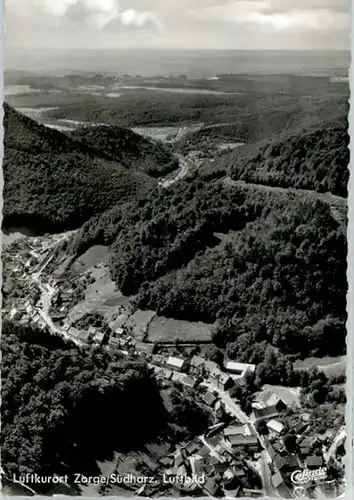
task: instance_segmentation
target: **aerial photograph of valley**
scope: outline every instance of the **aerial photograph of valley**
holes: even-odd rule
[[[291,1],[193,0],[170,1],[58,0],[10,0],[7,6],[4,84],[4,126],[2,252],[1,483],[5,496],[63,495],[100,497],[325,498],[344,498],[346,488],[345,465],[347,239],[349,51],[349,1],[299,1],[295,10]]]

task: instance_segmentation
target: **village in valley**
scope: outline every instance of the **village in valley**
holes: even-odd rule
[[[136,354],[144,357],[156,376],[162,390],[174,386],[193,395],[196,401],[212,413],[212,423],[205,433],[188,442],[181,442],[175,450],[157,458],[148,471],[156,478],[171,478],[170,482],[157,480],[152,484],[126,485],[128,493],[156,497],[171,491],[176,496],[188,495],[218,497],[273,497],[294,498],[297,489],[306,488],[306,496],[320,498],[340,496],[344,492],[345,428],[329,429],[323,434],[315,432],[311,412],[302,409],[299,389],[276,386],[266,386],[252,396],[251,411],[246,414],[238,398],[256,372],[256,365],[226,360],[221,365],[204,357],[202,351],[197,354],[191,345],[178,342],[173,345],[147,341],[146,331],[140,329],[140,335],[135,335],[130,319],[134,312],[129,305],[120,306],[117,313],[107,321],[93,311],[79,318],[71,315],[72,304],[78,302],[84,295],[85,288],[94,281],[92,268],[73,280],[58,277],[48,268],[58,249],[69,236],[61,235],[21,239],[6,247],[3,253],[4,273],[3,317],[25,324],[33,324],[53,334],[61,335],[79,345],[100,344],[109,350],[118,350],[124,355]],[[324,472],[319,482],[315,473],[309,481],[294,480],[303,470]],[[182,482],[173,481],[177,477],[193,478]],[[115,471],[120,474],[120,460],[116,461]],[[330,476],[336,473],[335,482]],[[95,267],[96,274],[101,271]]]

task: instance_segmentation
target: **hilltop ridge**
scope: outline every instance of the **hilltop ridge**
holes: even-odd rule
[[[4,225],[14,226],[23,224],[41,232],[53,232],[79,227],[91,217],[104,211],[114,204],[119,204],[149,191],[156,184],[152,178],[142,173],[129,170],[119,163],[100,156],[86,145],[58,131],[48,128],[21,114],[5,103],[4,108],[4,158],[3,162],[4,184]]]
[[[79,128],[68,134],[70,137],[84,144],[89,147],[98,154],[117,162],[127,168],[137,172],[142,172],[154,177],[159,177],[167,174],[178,167],[178,160],[174,159],[172,153],[166,149],[163,145],[157,144],[128,129],[116,126],[88,126]]]

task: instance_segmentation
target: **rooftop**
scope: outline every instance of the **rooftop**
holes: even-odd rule
[[[183,379],[183,383],[189,387],[190,387],[194,388],[196,384],[196,380],[193,378],[188,376]]]
[[[171,356],[167,359],[167,364],[171,366],[173,366],[177,368],[182,368],[185,364],[186,360],[184,358],[180,358]]]
[[[194,355],[191,359],[190,364],[190,366],[197,368],[201,367],[203,366],[205,362],[204,358],[203,358],[199,356]]]
[[[258,439],[256,436],[250,435],[251,436],[245,435],[232,435],[234,436],[229,436],[228,439],[230,442],[232,446],[250,446],[258,444]]]
[[[278,472],[272,476],[272,483],[274,487],[275,488],[279,487],[283,482],[283,478],[281,474]]]
[[[269,430],[279,433],[281,433],[284,428],[284,425],[280,422],[274,419],[271,419],[271,420],[266,423],[268,424],[266,424]]]
[[[225,428],[224,433],[225,437],[233,436],[238,435],[243,435],[245,431],[245,427],[243,426],[231,426],[227,428]]]
[[[225,370],[232,372],[242,374],[247,370],[251,372],[254,372],[256,367],[252,364],[240,363],[238,362],[228,361],[225,366]]]
[[[311,467],[322,467],[324,462],[323,457],[321,456],[311,456],[306,459],[306,466],[310,468]]]

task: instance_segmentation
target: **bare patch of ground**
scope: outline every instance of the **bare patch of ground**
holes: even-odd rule
[[[100,314],[109,320],[110,320],[120,307],[128,307],[130,303],[130,299],[126,297],[117,289],[115,284],[110,277],[107,269],[104,265],[100,265],[92,271],[91,275],[95,281],[86,288],[85,293],[85,299],[76,305],[69,313],[68,318],[70,322],[75,322],[86,314],[95,312]]]
[[[74,271],[80,274],[83,273],[97,265],[98,265],[107,258],[108,252],[108,247],[100,245],[93,246],[86,252],[75,261],[72,267]]]
[[[304,360],[299,360],[295,362],[295,368],[300,369],[308,369],[317,367],[318,369],[322,371],[328,376],[338,376],[342,375],[346,373],[346,356],[331,357],[327,357],[319,358],[311,357]]]

